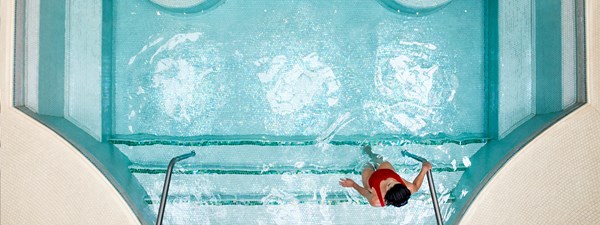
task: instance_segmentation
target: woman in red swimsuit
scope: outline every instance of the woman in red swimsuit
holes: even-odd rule
[[[398,207],[404,206],[407,202],[411,194],[419,190],[423,182],[425,176],[428,171],[432,169],[432,165],[428,162],[423,162],[421,171],[413,181],[412,183],[405,180],[396,173],[394,167],[387,161],[384,162],[379,155],[372,153],[370,146],[365,146],[364,149],[365,153],[370,157],[375,164],[379,164],[379,165],[376,171],[372,163],[367,163],[362,172],[362,176],[363,188],[350,178],[340,179],[340,185],[344,187],[351,187],[358,191],[361,195],[365,197],[372,206],[376,207],[390,205]]]

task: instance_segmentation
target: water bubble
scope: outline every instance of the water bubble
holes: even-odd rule
[[[468,157],[464,156],[462,160],[463,164],[467,167],[470,167],[471,166],[471,162]]]

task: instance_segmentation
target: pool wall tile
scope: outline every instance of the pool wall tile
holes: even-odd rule
[[[65,0],[45,0],[40,2],[39,47],[39,71],[40,73],[38,86],[39,94],[38,109],[40,114],[45,115],[58,116],[62,116],[64,112],[64,81],[65,31]],[[43,10],[45,9],[54,9],[52,10]]]
[[[561,12],[561,0],[547,0],[542,2],[538,1],[535,5],[535,51],[536,69],[535,86],[537,86],[535,95],[536,113],[540,114],[554,112],[562,110],[562,61],[562,43],[561,39],[562,35],[561,28]],[[548,16],[550,15],[558,15],[556,16]]]
[[[530,0],[510,0],[506,1],[498,1],[498,40],[499,44],[498,57],[498,134],[501,139],[517,127],[535,114],[535,73],[535,62],[532,57],[535,38],[532,34],[534,27],[532,13],[534,6]]]
[[[102,133],[101,120],[101,93],[101,42],[102,12],[101,1],[92,1],[66,0],[67,16],[66,20],[65,59],[65,118],[90,134],[98,140],[101,140]]]

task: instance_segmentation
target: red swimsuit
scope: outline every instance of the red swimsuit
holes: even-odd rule
[[[398,181],[402,184],[405,185],[405,184],[401,177],[391,169],[378,169],[371,175],[368,181],[368,183],[370,187],[375,189],[377,195],[379,200],[382,207],[385,207],[385,203],[382,196],[380,188],[380,183],[384,180],[389,179],[387,178],[392,178]]]

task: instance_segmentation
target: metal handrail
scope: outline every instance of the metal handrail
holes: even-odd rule
[[[437,196],[431,170],[430,169],[427,173],[427,178],[434,209],[435,214],[437,223],[439,225],[443,225],[443,221],[441,213]],[[416,155],[409,152],[403,149],[402,153],[403,155],[414,159],[421,162],[426,162],[427,160],[422,157]]]
[[[174,165],[179,161],[195,156],[195,151],[192,151],[192,152],[178,156],[172,158],[169,164],[167,169],[166,176],[161,197],[159,210],[158,212],[156,225],[162,225],[163,218],[167,200],[168,192],[170,184],[172,172]]]

